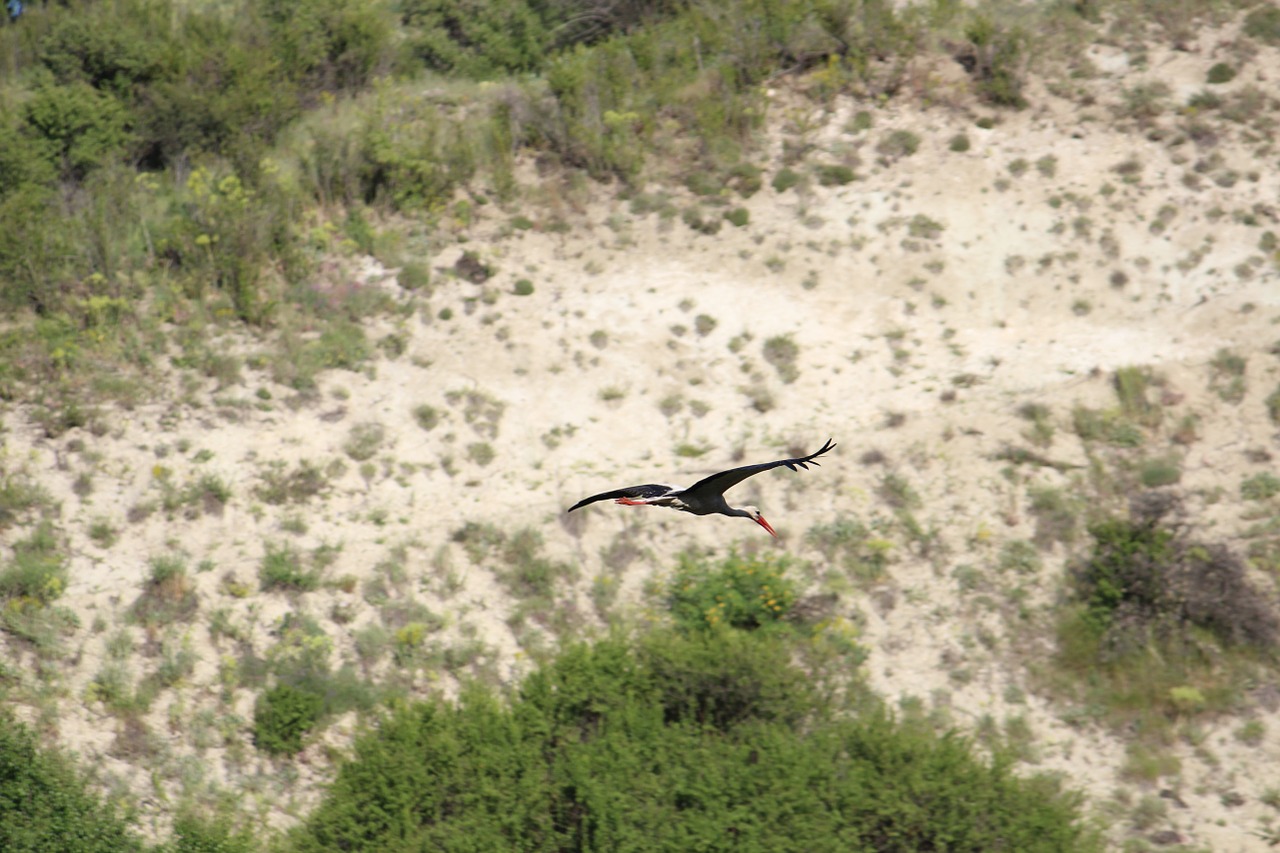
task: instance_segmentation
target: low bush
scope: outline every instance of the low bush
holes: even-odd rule
[[[1280,633],[1274,602],[1248,582],[1243,561],[1222,545],[1198,541],[1174,520],[1180,501],[1166,492],[1150,492],[1133,499],[1129,517],[1099,520],[1088,528],[1094,544],[1088,555],[1070,569],[1070,600],[1059,621],[1057,666],[1068,677],[1062,688],[1076,694],[1081,680],[1086,685],[1084,702],[1118,723],[1137,724],[1140,732],[1151,733],[1192,712],[1223,709],[1238,700],[1238,692],[1251,677],[1256,663],[1273,658]],[[1190,704],[1182,698],[1193,693],[1198,700]]]
[[[1190,642],[1192,630],[1204,629],[1225,645],[1247,645],[1267,650],[1276,646],[1280,626],[1268,600],[1248,583],[1243,563],[1222,546],[1197,542],[1183,529],[1164,520],[1179,507],[1177,499],[1165,493],[1147,493],[1134,500],[1129,519],[1108,519],[1089,526],[1094,543],[1092,554],[1072,571],[1073,588],[1078,600],[1086,604],[1088,621],[1102,636],[1105,653],[1121,655],[1144,647],[1151,638],[1168,642],[1182,637]]]
[[[312,591],[320,586],[320,573],[318,569],[305,566],[303,555],[290,545],[284,544],[267,543],[259,572],[262,590],[280,590],[302,592]]]
[[[735,554],[714,565],[684,554],[669,584],[667,604],[677,626],[686,631],[726,628],[753,630],[777,624],[783,619],[796,599],[794,584],[786,577],[787,563],[779,560],[741,557]]]
[[[46,521],[40,523],[27,538],[15,542],[13,546],[13,558],[0,571],[0,599],[24,599],[44,605],[58,598],[64,589],[67,581],[66,561],[59,544],[56,530],[51,523]]]
[[[323,712],[324,700],[315,693],[283,683],[260,696],[255,706],[253,735],[255,745],[261,750],[272,755],[291,755],[301,750],[303,736],[313,728]]]

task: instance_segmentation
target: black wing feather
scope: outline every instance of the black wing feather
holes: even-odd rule
[[[611,491],[584,498],[566,511],[570,512],[597,501],[622,498],[629,498],[635,500],[640,500],[654,498],[676,491],[672,486],[660,484],[645,484]]]
[[[724,471],[708,476],[689,487],[684,491],[692,493],[704,488],[711,493],[722,493],[744,480],[761,472],[784,466],[793,471],[808,469],[809,465],[820,465],[816,458],[830,451],[837,445],[829,438],[820,450],[807,456],[745,466]]]

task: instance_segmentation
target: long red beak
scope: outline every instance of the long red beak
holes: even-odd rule
[[[754,520],[775,538],[778,538],[778,534],[774,530],[769,523],[765,520],[763,516],[760,516],[754,519]]]

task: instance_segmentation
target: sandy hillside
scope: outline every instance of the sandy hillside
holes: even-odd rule
[[[1032,107],[985,128],[946,63],[918,70],[916,84],[937,106],[876,108],[843,99],[828,113],[790,91],[776,91],[762,191],[731,203],[749,212],[749,223],[700,234],[681,219],[698,200],[683,190],[621,201],[608,186],[564,193],[565,232],[535,211],[484,209],[464,238],[434,252],[431,295],[401,290],[392,271],[361,258],[342,261],[316,287],[383,287],[407,310],[369,326],[370,340],[395,339],[365,370],[324,372],[317,395],[299,395],[249,366],[229,388],[207,379],[150,405],[100,414],[99,426],[48,439],[21,409],[5,414],[4,470],[40,482],[60,505],[58,523],[71,542],[70,584],[59,601],[79,618],[58,655],[41,660],[27,645],[5,638],[22,676],[9,701],[92,768],[104,787],[130,790],[159,834],[170,804],[184,795],[211,801],[227,790],[283,828],[312,806],[357,718],[340,718],[293,765],[259,758],[249,738],[257,686],[244,674],[244,654],[268,659],[329,643],[328,659],[426,695],[456,687],[451,671],[505,682],[518,677],[538,650],[595,631],[607,616],[643,614],[646,590],[684,550],[768,549],[796,558],[809,593],[838,593],[835,611],[869,651],[866,677],[889,700],[911,699],[964,729],[1016,719],[1032,734],[1027,771],[1060,770],[1121,839],[1134,835],[1225,851],[1267,850],[1280,757],[1280,711],[1273,684],[1260,684],[1235,716],[1202,720],[1197,742],[1169,747],[1177,768],[1151,783],[1131,779],[1124,740],[1035,691],[1027,667],[1051,652],[1050,620],[1070,546],[1049,541],[1033,574],[1014,577],[993,568],[1010,544],[1038,538],[1028,490],[1044,486],[1092,497],[1090,447],[1072,430],[1072,407],[1115,408],[1114,369],[1149,365],[1162,380],[1163,419],[1128,457],[1171,459],[1196,526],[1244,552],[1245,532],[1267,506],[1242,500],[1239,485],[1280,451],[1265,400],[1280,384],[1280,296],[1275,250],[1259,249],[1264,231],[1279,230],[1280,171],[1247,126],[1222,121],[1213,144],[1174,140],[1186,118],[1171,107],[1144,129],[1114,114],[1122,90],[1157,79],[1171,84],[1173,106],[1199,90],[1228,31],[1215,31],[1182,52],[1150,50],[1143,68],[1115,47],[1093,50],[1092,106],[1036,89]],[[604,504],[567,517],[562,510],[586,494],[638,482],[688,482],[723,467],[816,449],[829,435],[840,445],[820,469],[766,474],[740,486],[730,499],[759,506],[781,536],[775,543],[750,522]],[[488,557],[474,561],[461,532],[467,524],[537,531],[547,556],[570,567],[549,610],[529,613]],[[149,630],[128,617],[160,557],[184,558],[199,602],[191,614]],[[889,563],[882,578],[853,577],[820,555],[814,528],[851,518],[882,532]],[[157,695],[139,726],[106,709],[92,686],[106,674],[130,684],[184,659],[190,668]],[[781,193],[769,186],[791,142],[812,145],[803,164],[849,164],[858,179],[825,187],[811,178]],[[367,647],[377,625],[391,635],[413,622],[427,625],[438,665],[407,667]],[[313,592],[259,591],[259,570],[270,551],[292,550],[325,581]],[[1047,406],[1052,436],[1035,450],[1061,467],[1012,466],[1001,451],[1031,447],[1024,404]],[[311,465],[323,483],[315,497],[275,503],[268,484]],[[1280,78],[1280,52],[1264,48],[1219,95]],[[1215,358],[1226,348],[1246,363],[1238,401],[1226,400]],[[482,284],[454,275],[464,249],[494,271]],[[211,476],[229,488],[227,500],[179,498]],[[911,534],[894,513],[904,487],[918,495]],[[1234,734],[1248,718],[1263,721],[1265,735],[1248,744]],[[917,135],[913,154],[882,144],[897,130]],[[300,615],[312,619],[324,639],[289,633]],[[119,533],[114,543],[89,535],[102,522]],[[228,341],[248,355],[268,345]],[[1026,618],[1010,616],[1013,587]],[[516,212],[536,227],[511,227]]]

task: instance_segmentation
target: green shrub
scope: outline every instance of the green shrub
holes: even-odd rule
[[[67,582],[66,559],[59,544],[56,530],[49,521],[41,521],[28,538],[14,542],[12,559],[0,572],[0,598],[11,599],[24,599],[44,606],[61,596]]]
[[[1023,56],[1025,49],[1026,35],[1018,28],[1005,29],[991,18],[981,14],[975,14],[966,27],[965,35],[969,42],[969,52],[962,57],[962,62],[975,80],[975,89],[983,100],[996,106],[1023,109],[1027,104],[1023,91]]]
[[[399,7],[402,22],[410,34],[408,44],[411,51],[431,70],[478,79],[490,79],[499,75],[536,70],[544,63],[554,36],[527,0],[500,0],[496,2],[450,2],[446,0],[406,0]]]
[[[1226,402],[1237,404],[1244,399],[1246,388],[1245,376],[1247,365],[1246,357],[1239,355],[1226,347],[1218,350],[1210,361],[1211,374],[1210,387]]]
[[[1179,482],[1182,474],[1179,462],[1176,457],[1159,457],[1141,461],[1139,465],[1139,479],[1144,487],[1151,488],[1172,485]]]
[[[1094,541],[1092,555],[1073,570],[1073,588],[1077,599],[1085,604],[1087,621],[1104,637],[1109,656],[1141,652],[1152,637],[1163,642],[1179,641],[1193,626],[1213,633],[1222,643],[1270,648],[1277,643],[1277,620],[1247,580],[1242,562],[1223,547],[1195,542],[1182,531],[1161,522],[1178,506],[1175,497],[1151,492],[1135,500],[1130,519],[1110,519],[1090,525],[1089,532]]]
[[[1280,493],[1280,479],[1269,472],[1263,471],[1242,481],[1240,488],[1241,497],[1245,500],[1266,500]]]
[[[322,712],[324,703],[322,698],[310,692],[287,685],[280,685],[259,696],[255,705],[254,720],[254,744],[261,750],[271,755],[292,755],[301,750],[303,736],[314,727]]]
[[[328,478],[323,470],[316,464],[307,460],[301,460],[293,470],[287,470],[283,462],[277,461],[269,466],[261,475],[262,483],[254,488],[254,494],[260,499],[271,505],[285,505],[291,503],[303,503],[314,497],[325,493],[330,488]]]
[[[1079,524],[1078,518],[1081,508],[1078,502],[1059,489],[1047,486],[1028,487],[1029,510],[1035,519],[1035,531],[1033,540],[1038,547],[1047,548],[1058,542],[1068,546],[1074,542]]]
[[[281,545],[267,543],[265,552],[259,572],[262,590],[310,591],[318,588],[320,580],[318,570],[304,568],[302,555],[295,549],[287,544]]]
[[[1280,8],[1268,4],[1264,4],[1250,11],[1245,18],[1243,30],[1246,35],[1272,45],[1280,45]]]
[[[688,636],[654,635],[635,649],[619,638],[570,647],[526,678],[507,706],[477,687],[465,691],[455,706],[439,701],[400,707],[355,746],[355,758],[341,768],[325,801],[289,839],[294,852],[403,849],[509,850],[514,838],[531,850],[710,850],[829,851],[853,849],[986,851],[995,849],[1093,851],[1099,844],[1080,824],[1079,799],[1045,778],[1018,779],[1005,763],[979,761],[963,738],[899,724],[875,710],[831,720],[821,715],[811,676],[792,666],[780,637],[740,632],[701,632]]]
[[[76,851],[80,853],[126,853],[147,849],[130,830],[125,818],[109,803],[105,803],[89,791],[87,785],[70,761],[57,752],[41,749],[34,734],[7,713],[0,714],[0,848],[11,853],[43,853],[47,851]]]
[[[440,418],[439,412],[436,408],[426,404],[421,404],[413,408],[412,412],[415,422],[424,430],[429,431],[433,429],[438,425]]]
[[[819,184],[823,186],[843,186],[855,180],[856,176],[852,168],[842,164],[817,164],[814,169]]]
[[[1173,721],[1198,713],[1217,713],[1237,705],[1241,693],[1257,676],[1258,655],[1273,656],[1277,640],[1277,621],[1265,598],[1248,582],[1242,561],[1221,545],[1197,542],[1184,529],[1163,520],[1179,506],[1176,498],[1155,491],[1135,498],[1128,518],[1109,518],[1089,526],[1094,542],[1091,553],[1070,568],[1070,598],[1058,622],[1058,649],[1048,683],[1096,716],[1139,736],[1139,745],[1160,743]]]
[[[377,453],[386,439],[386,429],[380,422],[368,421],[354,425],[349,432],[347,440],[343,443],[343,450],[352,459],[356,461],[366,461],[372,459]]]
[[[188,573],[184,559],[178,554],[152,558],[149,563],[151,569],[150,576],[144,585],[143,591],[135,601],[130,611],[132,618],[151,629],[174,621],[190,619],[198,607],[198,599],[193,582]]]
[[[779,335],[767,339],[763,344],[762,353],[766,361],[772,365],[777,371],[781,380],[788,385],[798,379],[799,371],[796,364],[799,353],[799,347],[790,335]]]
[[[1236,76],[1236,70],[1226,63],[1219,62],[1212,66],[1207,73],[1207,82],[1210,84],[1221,84],[1229,82]]]
[[[961,153],[970,150],[971,144],[970,140],[967,134],[960,133],[953,136],[949,143],[949,149],[954,152]]]
[[[168,847],[164,848],[164,853],[254,853],[262,848],[247,827],[237,828],[232,825],[230,818],[223,816],[204,817],[186,809],[174,819],[173,838]]]
[[[892,543],[855,517],[840,516],[828,523],[815,525],[806,533],[805,540],[819,550],[825,560],[838,566],[855,581],[862,583],[877,583],[885,577],[889,566]]]
[[[729,170],[730,184],[735,191],[743,198],[749,198],[759,191],[763,185],[762,169],[748,163],[741,163],[734,166]]]
[[[800,182],[800,175],[790,168],[784,167],[777,172],[771,182],[771,186],[775,191],[780,193],[792,188]]]
[[[112,158],[120,155],[132,138],[128,130],[129,118],[124,107],[115,97],[97,90],[85,83],[72,83],[65,85],[51,84],[40,87],[23,106],[25,122],[35,135],[42,155],[53,164],[64,179],[81,180],[91,171],[104,165]]]
[[[919,135],[911,131],[899,129],[888,133],[877,145],[876,149],[878,153],[888,157],[899,158],[912,155],[918,151],[921,141]]]
[[[1123,367],[1116,370],[1113,379],[1113,384],[1124,416],[1145,426],[1152,427],[1158,426],[1162,418],[1159,406],[1149,400],[1147,394],[1149,388],[1156,384],[1156,379],[1149,368],[1141,367]]]
[[[356,90],[370,82],[377,71],[384,70],[391,57],[394,40],[388,6],[375,0],[265,0],[261,5],[263,18],[267,21],[273,57],[287,78],[302,88],[305,93],[334,90]]]
[[[688,631],[725,628],[752,630],[772,625],[783,619],[796,598],[794,585],[785,575],[787,568],[786,562],[755,558],[744,558],[734,554],[715,565],[683,555],[668,588],[668,606],[677,625]]]

